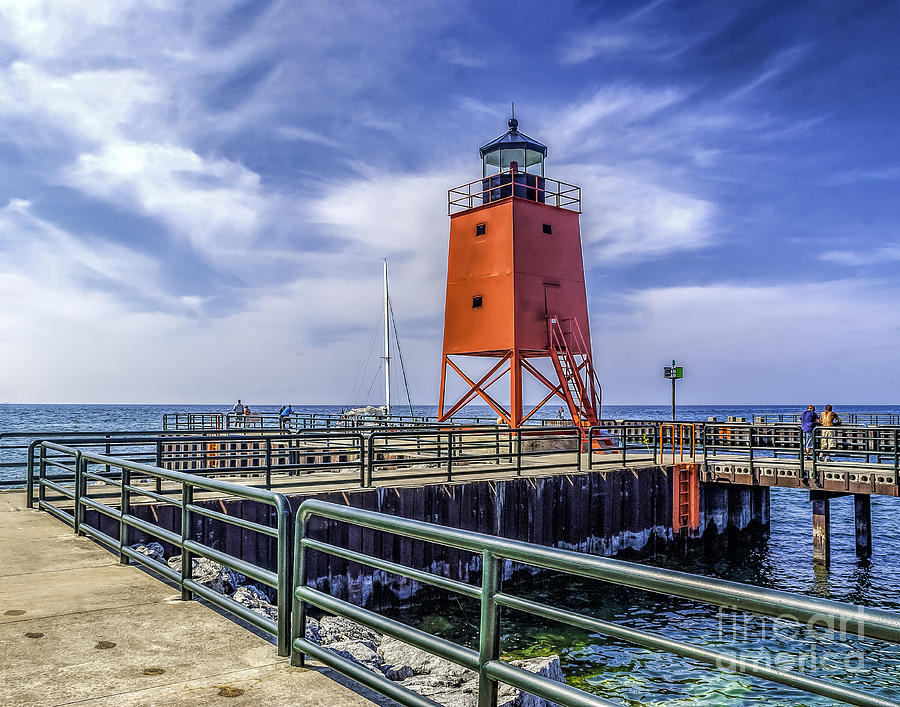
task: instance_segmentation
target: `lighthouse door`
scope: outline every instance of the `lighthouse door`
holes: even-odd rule
[[[560,313],[560,285],[553,283],[544,283],[545,314],[549,317],[558,317]]]

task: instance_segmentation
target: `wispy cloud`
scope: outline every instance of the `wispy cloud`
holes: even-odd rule
[[[852,266],[874,265],[900,261],[900,244],[894,243],[874,248],[861,247],[856,250],[830,250],[819,255],[819,259],[843,265]]]
[[[826,176],[820,182],[826,185],[836,186],[843,185],[848,185],[871,182],[894,181],[900,180],[900,166],[889,166],[887,167],[870,169],[856,168]]]
[[[653,23],[653,11],[661,4],[661,0],[654,0],[613,21],[601,21],[567,35],[560,56],[560,63],[567,65],[581,64],[602,55],[614,54],[618,55],[628,52],[655,52],[665,50],[673,46],[674,38],[662,32],[648,31],[647,22]]]

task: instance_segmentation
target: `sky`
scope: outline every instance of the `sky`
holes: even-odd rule
[[[381,258],[389,258],[394,309],[414,404],[437,402],[448,235],[447,189],[480,177],[479,146],[504,132],[512,101],[523,132],[548,145],[547,175],[583,187],[582,233],[595,363],[608,404],[666,404],[670,392],[661,367],[674,358],[686,367],[678,398],[685,404],[900,403],[900,3],[896,2],[407,2],[193,2],[158,0],[0,1],[0,403],[134,403],[348,403],[381,401],[376,364],[366,354],[380,345]]]

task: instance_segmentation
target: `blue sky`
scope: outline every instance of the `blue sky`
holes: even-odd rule
[[[226,402],[237,396],[257,402],[348,403],[380,311],[380,258],[390,258],[396,312],[415,402],[432,403],[437,392],[448,226],[445,189],[480,176],[477,148],[503,131],[512,100],[524,131],[550,146],[546,174],[584,187],[582,226],[596,363],[610,404],[665,403],[668,389],[659,369],[674,356],[687,366],[680,399],[686,403],[896,403],[900,398],[900,280],[900,5],[896,2],[639,2],[473,3],[64,1],[0,3],[0,402]]]

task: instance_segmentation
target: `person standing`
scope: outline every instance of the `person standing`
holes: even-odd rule
[[[233,413],[235,417],[235,426],[240,427],[242,422],[242,417],[244,413],[244,406],[242,403],[241,399],[237,399],[237,401],[233,407]]]
[[[293,412],[291,403],[286,405],[282,405],[279,412],[280,426],[283,429],[289,426],[290,417]]]
[[[820,420],[823,429],[822,436],[822,448],[827,451],[822,456],[822,460],[831,462],[832,458],[830,454],[826,456],[828,451],[834,450],[836,446],[834,427],[842,425],[842,419],[832,410],[832,405],[828,404],[822,414]]]
[[[814,442],[814,430],[819,421],[814,405],[809,405],[806,411],[801,414],[801,427],[803,440],[804,456],[804,460],[810,460],[810,454],[812,453]]]

